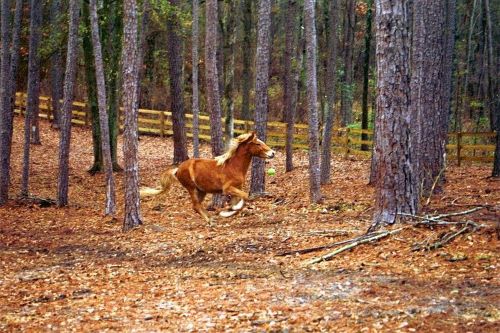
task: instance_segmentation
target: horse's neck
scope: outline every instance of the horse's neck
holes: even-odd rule
[[[248,154],[244,151],[245,150],[240,148],[236,152],[234,156],[229,159],[228,163],[234,171],[240,172],[244,175],[246,174],[249,168],[252,158],[253,157]]]

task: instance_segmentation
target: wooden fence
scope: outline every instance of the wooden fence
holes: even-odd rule
[[[458,133],[449,133],[449,142],[447,146],[448,160],[456,160],[459,166],[464,161],[492,162],[495,148],[494,141],[496,133],[492,132],[460,132]],[[373,142],[373,131],[350,128],[335,128],[332,142],[332,150],[345,156],[356,155],[370,156]],[[163,136],[173,135],[171,112],[146,109],[139,109],[139,133]],[[282,122],[268,122],[267,143],[273,147],[284,147],[286,142],[286,130],[287,124]],[[73,102],[72,123],[85,126],[91,125],[91,116],[86,103]],[[293,147],[297,149],[308,149],[308,126],[304,124],[295,124]],[[210,118],[206,115],[199,115],[199,138],[206,141],[210,141]],[[50,97],[40,96],[40,118],[52,120],[53,116]],[[234,119],[234,130],[235,134],[245,133],[252,129],[254,125],[253,121]],[[26,106],[26,93],[16,93],[16,113],[23,113]],[[192,114],[186,114],[186,122],[187,136],[192,138]],[[120,110],[119,119],[119,124],[121,131],[123,128],[123,115]],[[367,135],[366,139],[362,140],[362,134]]]

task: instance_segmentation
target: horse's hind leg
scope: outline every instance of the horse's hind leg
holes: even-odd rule
[[[207,221],[209,225],[212,225],[212,220],[209,216],[207,211],[204,208],[201,203],[205,197],[206,193],[193,189],[194,190],[189,190],[189,194],[190,194],[193,206],[193,209],[199,214]]]

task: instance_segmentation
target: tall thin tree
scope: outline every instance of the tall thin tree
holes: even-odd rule
[[[170,87],[170,99],[172,116],[174,149],[173,163],[178,164],[188,159],[185,123],[182,69],[183,63],[181,51],[182,47],[182,41],[180,37],[181,29],[179,18],[177,13],[180,9],[180,4],[179,0],[169,0],[171,5],[171,9],[168,15],[167,24],[168,48],[167,52],[170,77],[169,81]]]
[[[252,6],[253,0],[243,0],[241,1],[243,28],[243,38],[241,50],[242,52],[242,106],[241,115],[242,119],[251,119],[250,100],[250,92],[252,80],[252,73],[251,69],[252,65]]]
[[[326,117],[324,125],[322,142],[321,147],[321,184],[326,184],[330,182],[331,166],[331,140],[332,140],[336,98],[337,53],[338,49],[337,45],[338,5],[337,0],[330,0],[328,10],[328,31],[327,50],[328,54],[327,61],[327,70],[325,82],[327,99],[326,112]]]
[[[28,72],[28,86],[27,107],[25,119],[24,132],[23,166],[21,188],[21,196],[28,196],[30,161],[30,141],[35,144],[39,144],[40,140],[37,123],[38,123],[40,84],[40,63],[39,46],[41,34],[41,21],[42,1],[31,0],[30,5],[30,28],[29,49]]]
[[[217,0],[206,0],[206,18],[205,57],[205,69],[207,96],[207,107],[210,112],[210,126],[212,153],[214,157],[223,154],[222,128],[221,121],[221,106],[220,101],[219,86],[216,55],[217,55],[218,32],[217,28],[218,20],[218,7]]]
[[[59,128],[60,101],[63,96],[64,77],[63,70],[63,56],[61,46],[57,45],[50,58],[50,72],[51,94],[51,103],[53,119],[52,128]],[[62,8],[61,0],[53,0],[50,7],[50,14],[51,32],[52,38],[57,40],[57,36],[60,32],[59,24],[61,13],[61,6]]]
[[[59,169],[57,195],[57,205],[60,207],[68,205],[68,190],[69,168],[69,156],[71,133],[71,123],[73,98],[76,75],[76,63],[78,52],[78,32],[80,13],[81,0],[70,0],[69,7],[69,19],[68,42],[66,60],[66,67],[64,83],[63,102],[61,110],[59,157]]]
[[[347,126],[352,120],[352,106],[354,85],[353,78],[353,58],[354,46],[355,24],[355,8],[356,0],[346,0],[346,7],[344,22],[343,54],[344,63],[341,95],[341,126]]]
[[[222,114],[220,96],[220,85],[217,62],[217,54],[219,38],[218,37],[218,5],[217,0],[207,0],[205,14],[206,19],[205,30],[205,69],[206,89],[207,107],[210,112],[210,128],[212,155],[217,156],[223,154],[223,135],[221,117]],[[211,207],[221,207],[225,201],[223,196],[217,194],[213,196]]]
[[[122,57],[123,88],[122,101],[125,117],[124,136],[123,147],[125,171],[124,187],[125,199],[125,210],[124,215],[123,230],[126,231],[136,227],[142,224],[142,217],[140,211],[138,159],[138,112],[136,99],[138,98],[137,90],[138,88],[138,64],[137,60],[138,54],[138,28],[137,7],[136,0],[124,0],[124,25]]]
[[[363,83],[362,102],[361,125],[362,130],[364,131],[368,130],[368,112],[368,102],[369,84],[370,62],[371,49],[372,37],[372,14],[373,0],[368,0],[367,4],[366,21],[365,40],[365,44],[363,70]],[[362,132],[361,137],[361,141],[368,141],[368,136],[366,132]],[[361,150],[368,150],[368,145],[363,143],[361,146]]]
[[[43,1],[30,0],[30,25],[29,48],[28,78],[27,107],[27,114],[30,115],[31,135],[31,144],[41,144],[39,129],[39,113],[40,81],[40,67],[41,63],[40,50],[39,50],[42,32],[42,11]]]
[[[283,92],[283,112],[285,120],[287,124],[286,137],[286,155],[285,170],[288,172],[293,170],[293,150],[294,128],[297,107],[298,85],[298,74],[302,65],[302,47],[299,49],[299,39],[301,35],[301,31],[299,22],[301,17],[298,14],[299,5],[297,0],[287,0],[286,15],[287,19],[285,23],[285,46],[283,59],[284,69]]]
[[[1,142],[0,149],[1,166],[0,179],[0,205],[6,204],[8,198],[8,193],[10,177],[10,163],[11,141],[11,129],[12,118],[9,101],[10,85],[10,55],[9,51],[10,43],[10,10],[10,0],[3,0],[1,10],[1,42],[0,65],[0,110],[1,114],[0,119],[0,138]]]
[[[316,68],[317,64],[316,60],[317,44],[317,40],[315,24],[315,0],[304,0],[304,15],[305,33],[306,49],[307,93],[308,120],[309,130],[308,139],[309,137],[309,176],[310,198],[311,202],[317,203],[321,200],[320,181],[319,138],[318,100],[317,99],[317,81]]]
[[[102,150],[106,183],[106,194],[105,215],[115,215],[116,209],[115,188],[113,174],[113,163],[112,163],[109,133],[106,95],[106,91],[103,60],[102,55],[102,50],[99,32],[99,27],[97,9],[97,0],[90,0],[90,14],[91,30],[95,61],[96,78],[98,98],[99,116]]]
[[[257,31],[256,69],[255,90],[255,106],[254,119],[256,134],[261,140],[266,141],[267,135],[268,103],[269,71],[270,48],[271,4],[271,0],[260,0],[259,5]],[[250,192],[255,195],[263,194],[265,190],[265,173],[264,171],[265,163],[262,159],[254,158],[252,162]]]
[[[0,205],[4,204],[8,199],[8,194],[10,183],[10,164],[13,130],[13,119],[16,95],[17,81],[16,81],[19,64],[21,32],[21,25],[23,9],[23,0],[16,0],[16,4],[12,32],[12,40],[10,52],[10,64],[7,83],[2,83],[5,89],[2,96],[4,104],[0,108],[2,114],[0,117],[0,190]]]
[[[376,0],[376,28],[377,68],[376,137],[374,154],[378,155],[376,166],[375,208],[371,230],[382,224],[390,224],[395,223],[399,213],[408,213],[415,214],[419,207],[418,172],[414,169],[416,160],[414,155],[411,128],[415,118],[411,113],[410,104],[410,41],[407,2],[402,0]]]
[[[192,131],[193,137],[193,157],[198,158],[199,156],[199,84],[198,80],[199,66],[199,0],[193,0],[192,17],[193,15],[192,32],[192,103],[193,125]]]

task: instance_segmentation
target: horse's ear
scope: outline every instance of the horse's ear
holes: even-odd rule
[[[255,131],[250,132],[249,135],[241,142],[250,142],[255,139],[256,135]]]

